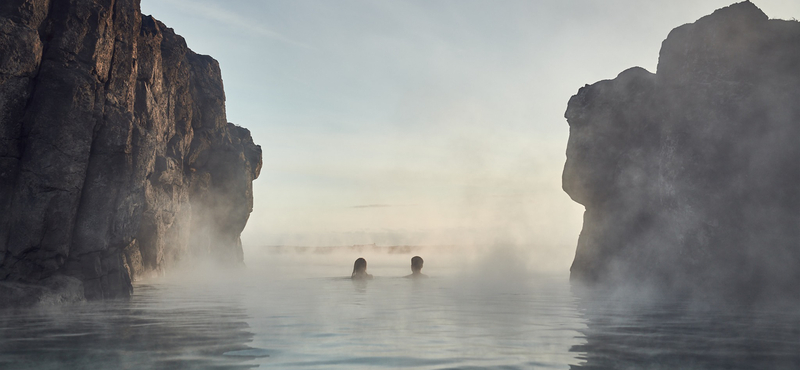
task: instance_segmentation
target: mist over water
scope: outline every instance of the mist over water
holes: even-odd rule
[[[635,64],[654,70],[659,43],[672,27],[695,19],[723,2],[648,3],[618,0],[608,2],[510,1],[503,6],[487,2],[329,2],[261,1],[166,0],[145,2],[143,7],[183,32],[198,52],[219,56],[226,78],[229,117],[236,122],[268,122],[253,128],[253,137],[265,147],[264,178],[255,184],[254,212],[243,234],[245,269],[220,269],[198,260],[164,276],[137,281],[132,298],[0,311],[0,369],[474,369],[800,369],[800,311],[791,306],[738,306],[696,299],[691,302],[626,287],[611,291],[570,284],[569,272],[584,209],[561,191],[561,178],[568,127],[563,122],[564,102],[582,84],[613,76],[620,68]],[[372,280],[351,281],[353,261],[365,257]],[[406,279],[414,255],[423,256],[426,279]],[[798,8],[787,2],[769,1],[780,9]]]
[[[366,246],[321,248],[271,247],[249,257],[245,270],[217,270],[204,266],[137,283],[131,300],[98,302],[6,312],[0,316],[0,368],[25,369],[197,369],[292,368],[315,369],[364,369],[387,368],[428,369],[750,369],[758,368],[793,369],[800,364],[800,316],[791,311],[728,307],[693,307],[679,301],[615,295],[600,290],[571,286],[565,273],[543,273],[523,260],[515,247],[493,246],[491,257],[479,248],[471,250],[456,246],[394,247]],[[355,258],[365,257],[374,280],[354,281],[349,278]],[[405,279],[413,255],[423,256],[426,279]]]

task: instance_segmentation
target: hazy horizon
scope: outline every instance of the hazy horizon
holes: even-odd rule
[[[143,0],[142,13],[153,15],[185,38],[189,47],[198,53],[211,55],[220,62],[226,91],[228,120],[249,129],[265,154],[261,177],[254,182],[255,207],[242,237],[246,258],[264,245],[328,246],[376,243],[380,245],[435,245],[526,246],[528,257],[544,260],[554,269],[569,269],[581,227],[583,208],[561,191],[561,175],[569,129],[563,115],[568,100],[581,86],[610,78],[635,65],[655,73],[661,43],[673,28],[693,21],[733,2],[725,1],[567,1],[439,1],[370,2],[366,1]],[[753,2],[771,18],[791,19],[800,15],[800,3],[774,0]]]

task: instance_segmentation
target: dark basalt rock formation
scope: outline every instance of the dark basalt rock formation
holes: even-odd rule
[[[570,101],[565,115],[571,128],[563,177],[563,189],[577,202],[585,205],[584,223],[571,272],[573,279],[614,284],[648,284],[664,291],[691,292],[757,300],[763,297],[784,294],[797,296],[800,279],[800,69],[800,22],[770,19],[751,2],[743,2],[718,10],[694,23],[675,28],[662,45],[656,74],[640,68],[627,69],[614,79],[585,86]]]
[[[131,281],[143,275],[162,272],[182,260],[205,256],[229,265],[243,263],[239,237],[252,209],[252,181],[260,174],[261,152],[247,130],[226,122],[221,70],[214,59],[191,52],[182,38],[157,20],[141,14],[138,0],[4,0],[0,5],[0,282],[0,300],[7,304],[24,295],[28,286],[35,302],[43,291],[65,299],[126,297],[131,292]]]

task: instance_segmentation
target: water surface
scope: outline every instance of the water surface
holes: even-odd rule
[[[278,268],[267,274],[253,272],[213,274],[196,273],[187,277],[169,277],[137,283],[134,296],[129,300],[3,311],[0,320],[0,368],[6,369],[293,369],[369,369],[392,368],[417,369],[800,369],[800,316],[796,310],[737,310],[726,308],[689,309],[678,302],[627,302],[614,297],[580,294],[571,289],[566,275],[509,274],[508,278],[450,272],[422,280],[401,279],[404,270],[372,270],[375,280],[354,283],[335,267],[316,274],[291,276]]]

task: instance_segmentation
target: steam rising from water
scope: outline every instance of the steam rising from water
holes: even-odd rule
[[[372,244],[340,247],[300,247],[282,246],[264,247],[257,250],[250,249],[246,261],[248,273],[293,277],[301,276],[314,277],[350,276],[354,259],[362,257],[368,261],[367,271],[377,277],[395,277],[410,274],[410,260],[412,256],[420,256],[425,260],[423,273],[436,277],[454,278],[459,277],[480,276],[482,280],[496,280],[500,283],[524,278],[531,275],[559,273],[566,277],[566,271],[559,265],[545,260],[537,259],[537,248],[530,246],[497,245],[477,246],[380,246]]]
[[[638,369],[656,368],[707,369],[796,368],[799,350],[800,319],[794,314],[773,310],[754,313],[729,309],[684,307],[679,302],[664,300],[642,301],[627,297],[570,291],[566,276],[542,276],[515,258],[516,250],[499,247],[491,258],[477,250],[469,255],[454,247],[395,248],[367,247],[355,248],[273,248],[256,264],[256,258],[249,259],[247,270],[215,270],[207,266],[137,283],[132,301],[93,302],[74,306],[5,313],[0,319],[0,366],[37,369],[130,368],[201,368],[238,369],[247,368],[368,369],[390,367],[418,369],[471,368]],[[354,283],[348,277],[355,256],[365,256],[376,279]],[[423,271],[432,277],[420,280],[397,278],[410,272],[409,265],[412,254],[426,256]],[[461,263],[449,263],[458,255],[465,255]]]

